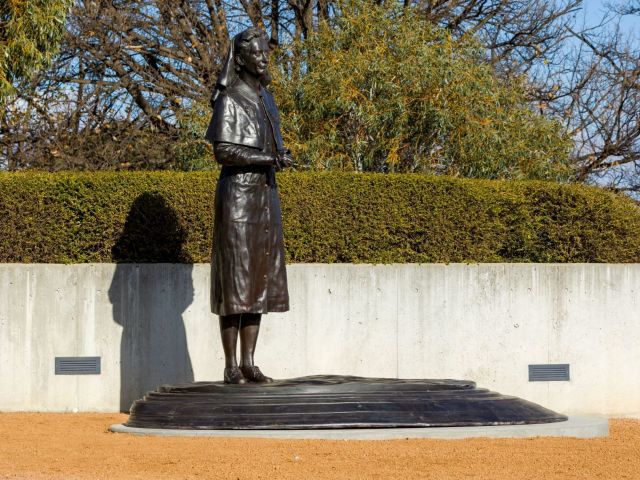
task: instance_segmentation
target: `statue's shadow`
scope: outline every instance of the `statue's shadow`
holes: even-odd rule
[[[179,222],[176,214],[160,194],[143,193],[134,201],[128,214],[123,231],[112,250],[112,260],[117,264],[108,294],[112,304],[114,321],[123,327],[120,348],[120,411],[128,411],[133,401],[164,383],[181,383],[193,381],[193,373],[182,314],[193,301],[192,260],[184,251],[186,232]]]

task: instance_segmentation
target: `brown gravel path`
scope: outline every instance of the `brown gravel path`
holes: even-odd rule
[[[609,438],[584,440],[564,438],[433,440],[349,441],[141,437],[107,432],[108,425],[125,421],[126,416],[119,414],[19,414],[2,413],[0,417],[0,479],[68,480],[83,479],[325,479],[466,479],[470,478],[503,479],[640,479],[640,420],[612,420]]]

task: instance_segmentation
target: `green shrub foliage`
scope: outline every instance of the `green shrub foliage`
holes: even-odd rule
[[[337,172],[291,173],[277,175],[282,203],[286,249],[289,262],[592,262],[640,262],[640,209],[634,202],[596,188],[536,181],[503,181],[460,179],[416,174],[361,174]],[[0,175],[0,262],[76,263],[97,262],[208,262],[210,255],[216,174],[212,172],[183,173],[169,172],[106,172],[98,173],[20,173]]]
[[[330,169],[365,171],[435,173],[474,178],[557,180],[566,179],[571,173],[567,163],[571,144],[560,125],[533,111],[529,105],[526,78],[513,78],[508,82],[501,80],[486,60],[484,51],[472,36],[454,37],[446,30],[433,25],[417,10],[402,8],[400,3],[376,4],[359,0],[338,1],[342,12],[331,23],[321,22],[317,33],[306,40],[282,48],[274,69],[273,91],[281,113],[285,142],[300,163],[319,170]]]

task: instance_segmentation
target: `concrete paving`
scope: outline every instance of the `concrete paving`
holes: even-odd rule
[[[421,438],[438,439],[491,438],[571,437],[582,438],[606,437],[609,431],[608,420],[602,417],[590,416],[572,416],[568,421],[544,424],[526,425],[510,425],[467,427],[406,428],[358,429],[306,430],[183,430],[131,428],[119,423],[109,427],[112,432],[152,436],[214,437],[233,438],[313,439],[336,440],[380,440]]]

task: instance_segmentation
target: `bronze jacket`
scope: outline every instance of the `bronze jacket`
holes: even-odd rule
[[[213,313],[220,315],[244,313],[266,313],[272,311],[288,311],[289,305],[280,205],[275,178],[275,153],[282,148],[278,111],[271,95],[263,88],[257,102],[251,99],[256,97],[241,80],[218,95],[215,103],[213,115],[206,137],[213,143],[216,160],[223,165],[216,190],[211,282],[211,308]]]
[[[281,135],[279,114],[272,95],[265,89],[261,87],[260,96],[266,109],[267,119],[263,108],[252,100],[252,93],[244,82],[238,81],[219,95],[214,105],[214,111],[205,137],[213,143],[218,142],[224,142],[251,147],[263,151],[268,134],[275,138],[276,150],[283,150],[283,144]],[[271,128],[270,123],[273,123],[273,132]]]

